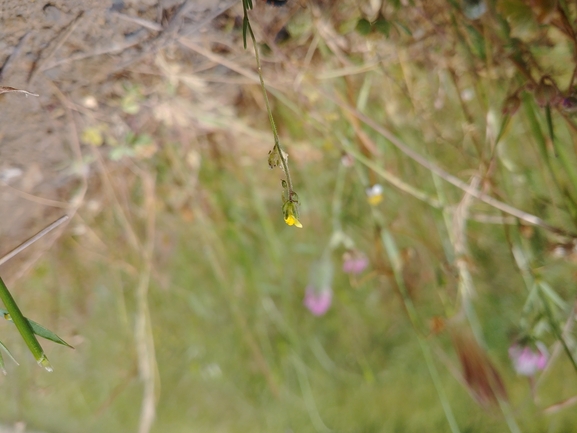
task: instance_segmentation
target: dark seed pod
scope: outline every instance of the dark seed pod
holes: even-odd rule
[[[561,101],[561,109],[565,112],[569,113],[573,113],[577,112],[577,97],[573,96],[568,96]]]
[[[534,94],[536,102],[540,107],[544,107],[547,105],[554,105],[554,104],[558,98],[558,91],[551,78],[547,76],[541,77],[541,79],[536,89]]]

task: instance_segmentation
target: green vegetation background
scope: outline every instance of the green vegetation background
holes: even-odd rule
[[[30,428],[59,432],[146,431],[146,414],[153,412],[152,432],[450,432],[444,403],[448,405],[461,432],[573,432],[577,373],[560,345],[557,327],[574,355],[575,270],[572,248],[577,219],[576,127],[562,101],[571,96],[576,43],[567,27],[575,28],[576,4],[560,0],[548,17],[547,2],[487,1],[487,11],[478,20],[468,17],[468,2],[374,2],[313,2],[290,17],[287,41],[277,45],[256,16],[249,15],[262,40],[263,74],[270,91],[274,115],[300,199],[301,230],[284,224],[281,211],[281,169],[268,170],[266,158],[273,144],[254,73],[254,58],[242,50],[242,29],[231,22],[227,29],[240,76],[250,79],[233,111],[211,111],[189,99],[194,91],[184,79],[127,83],[119,105],[125,116],[139,116],[166,103],[175,105],[198,131],[180,142],[157,116],[154,131],[133,131],[113,146],[102,125],[86,123],[83,148],[95,170],[85,202],[69,232],[13,290],[25,315],[51,328],[77,348],[73,351],[44,344],[55,371],[51,375],[38,368],[6,323],[2,337],[21,364],[1,380],[5,397],[0,416],[6,422],[25,421]],[[343,246],[331,250],[333,303],[325,316],[315,317],[302,305],[306,286],[334,232],[342,229],[370,259],[370,267],[360,276],[341,272]],[[391,140],[366,125],[359,113],[367,116],[422,157],[468,184],[478,176],[482,192],[549,224],[532,226],[477,199],[468,205],[463,240],[458,241],[458,206],[467,194],[405,155]],[[493,365],[506,388],[506,395],[481,405],[474,396],[479,390],[463,375],[462,358],[453,335],[467,328],[487,358],[480,365]],[[520,333],[543,341],[554,355],[546,370],[530,380],[514,373],[507,351]],[[546,73],[557,83],[557,94],[541,108],[536,94]],[[377,183],[383,186],[382,201],[369,203],[365,189]],[[520,107],[515,113],[503,113],[503,102],[518,94]],[[352,166],[342,166],[344,154],[352,156]],[[445,398],[433,383],[440,382]]]

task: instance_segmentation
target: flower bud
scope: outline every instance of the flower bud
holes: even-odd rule
[[[558,92],[557,87],[553,85],[550,77],[544,76],[540,81],[534,93],[535,99],[538,105],[542,107],[553,104],[558,97]]]
[[[275,146],[268,154],[268,164],[271,169],[272,169],[280,165],[281,161],[280,155],[277,147]]]
[[[564,112],[569,113],[573,113],[577,112],[577,97],[573,96],[568,96],[561,101],[561,108]]]

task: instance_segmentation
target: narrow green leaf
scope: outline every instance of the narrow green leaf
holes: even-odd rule
[[[412,36],[412,33],[410,29],[404,24],[398,21],[394,21],[394,24],[399,28],[404,31],[407,35]]]
[[[556,147],[556,151],[558,156],[559,161],[562,165],[570,179],[570,183],[573,187],[573,189],[577,188],[577,168],[575,165],[574,160],[570,156],[571,151],[568,151],[567,148],[557,143]],[[572,198],[573,196],[571,193],[571,201],[575,202]]]
[[[20,365],[19,364],[14,357],[7,347],[0,341],[0,348],[2,348],[13,362],[18,365]]]
[[[2,348],[13,362],[17,365],[19,365],[19,364],[13,356],[7,347],[0,341],[0,348]],[[4,374],[6,374],[6,371],[4,367],[4,363],[3,358],[0,351],[0,355],[1,369]]]
[[[33,330],[35,334],[41,337],[54,342],[68,347],[74,349],[74,347],[69,344],[53,332],[42,326],[36,322],[28,319]]]
[[[0,369],[5,376],[7,373],[6,371],[4,361],[1,352],[0,353]]]
[[[507,114],[503,116],[503,118],[497,137],[495,141],[495,146],[497,145],[503,136],[506,130],[510,123],[508,122],[511,120],[511,116]]]
[[[74,349],[74,347],[69,344],[53,332],[34,321],[26,318],[35,334],[41,337],[54,342],[68,347]],[[3,315],[6,320],[11,321],[11,317],[9,313],[5,310],[0,308],[0,314]]]
[[[465,28],[469,36],[471,50],[475,56],[485,61],[486,56],[485,47],[485,42],[484,38],[480,32],[474,27],[466,24]]]
[[[523,95],[523,105],[527,119],[529,123],[532,133],[532,135],[536,141],[538,146],[538,149],[544,161],[548,161],[549,157],[548,156],[546,141],[545,137],[543,134],[537,118],[534,111],[533,105],[530,99],[530,95]]]
[[[546,119],[548,129],[549,137],[550,137],[553,150],[555,156],[557,156],[556,146],[554,134],[553,120],[552,119],[551,108],[549,104],[548,103],[545,107]]]
[[[547,298],[551,300],[560,310],[565,311],[567,308],[567,304],[551,286],[547,282],[543,281],[539,281],[539,285],[542,289],[542,293],[547,296]]]
[[[244,49],[248,48],[247,47],[247,34],[249,21],[248,23],[248,18],[245,14],[245,16],[243,20],[243,41]]]
[[[52,368],[41,346],[38,341],[30,324],[27,319],[26,320],[2,279],[0,277],[0,297],[13,321],[25,342],[39,365],[43,366],[47,371],[51,372]]]

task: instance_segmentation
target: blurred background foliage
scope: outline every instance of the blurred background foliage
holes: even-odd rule
[[[151,75],[133,71],[118,80],[117,92],[95,106],[90,98],[78,123],[83,157],[73,163],[85,168],[89,189],[66,234],[15,286],[24,313],[55,331],[77,348],[73,351],[44,344],[55,371],[51,375],[38,368],[6,324],[3,339],[22,365],[10,366],[1,383],[8,397],[0,408],[2,419],[45,431],[376,432],[566,432],[574,430],[577,377],[575,366],[575,236],[577,232],[576,95],[574,97],[577,4],[565,0],[361,1],[290,1],[278,9],[259,1],[248,14],[257,39],[272,110],[300,199],[301,230],[283,223],[281,170],[267,168],[267,153],[274,145],[250,46],[242,48],[242,3],[219,18],[219,35],[191,38],[155,54]],[[516,346],[546,360],[524,375],[513,352]],[[303,305],[304,298],[329,293],[328,304],[314,314]],[[341,269],[352,256],[366,262],[357,273]]]

